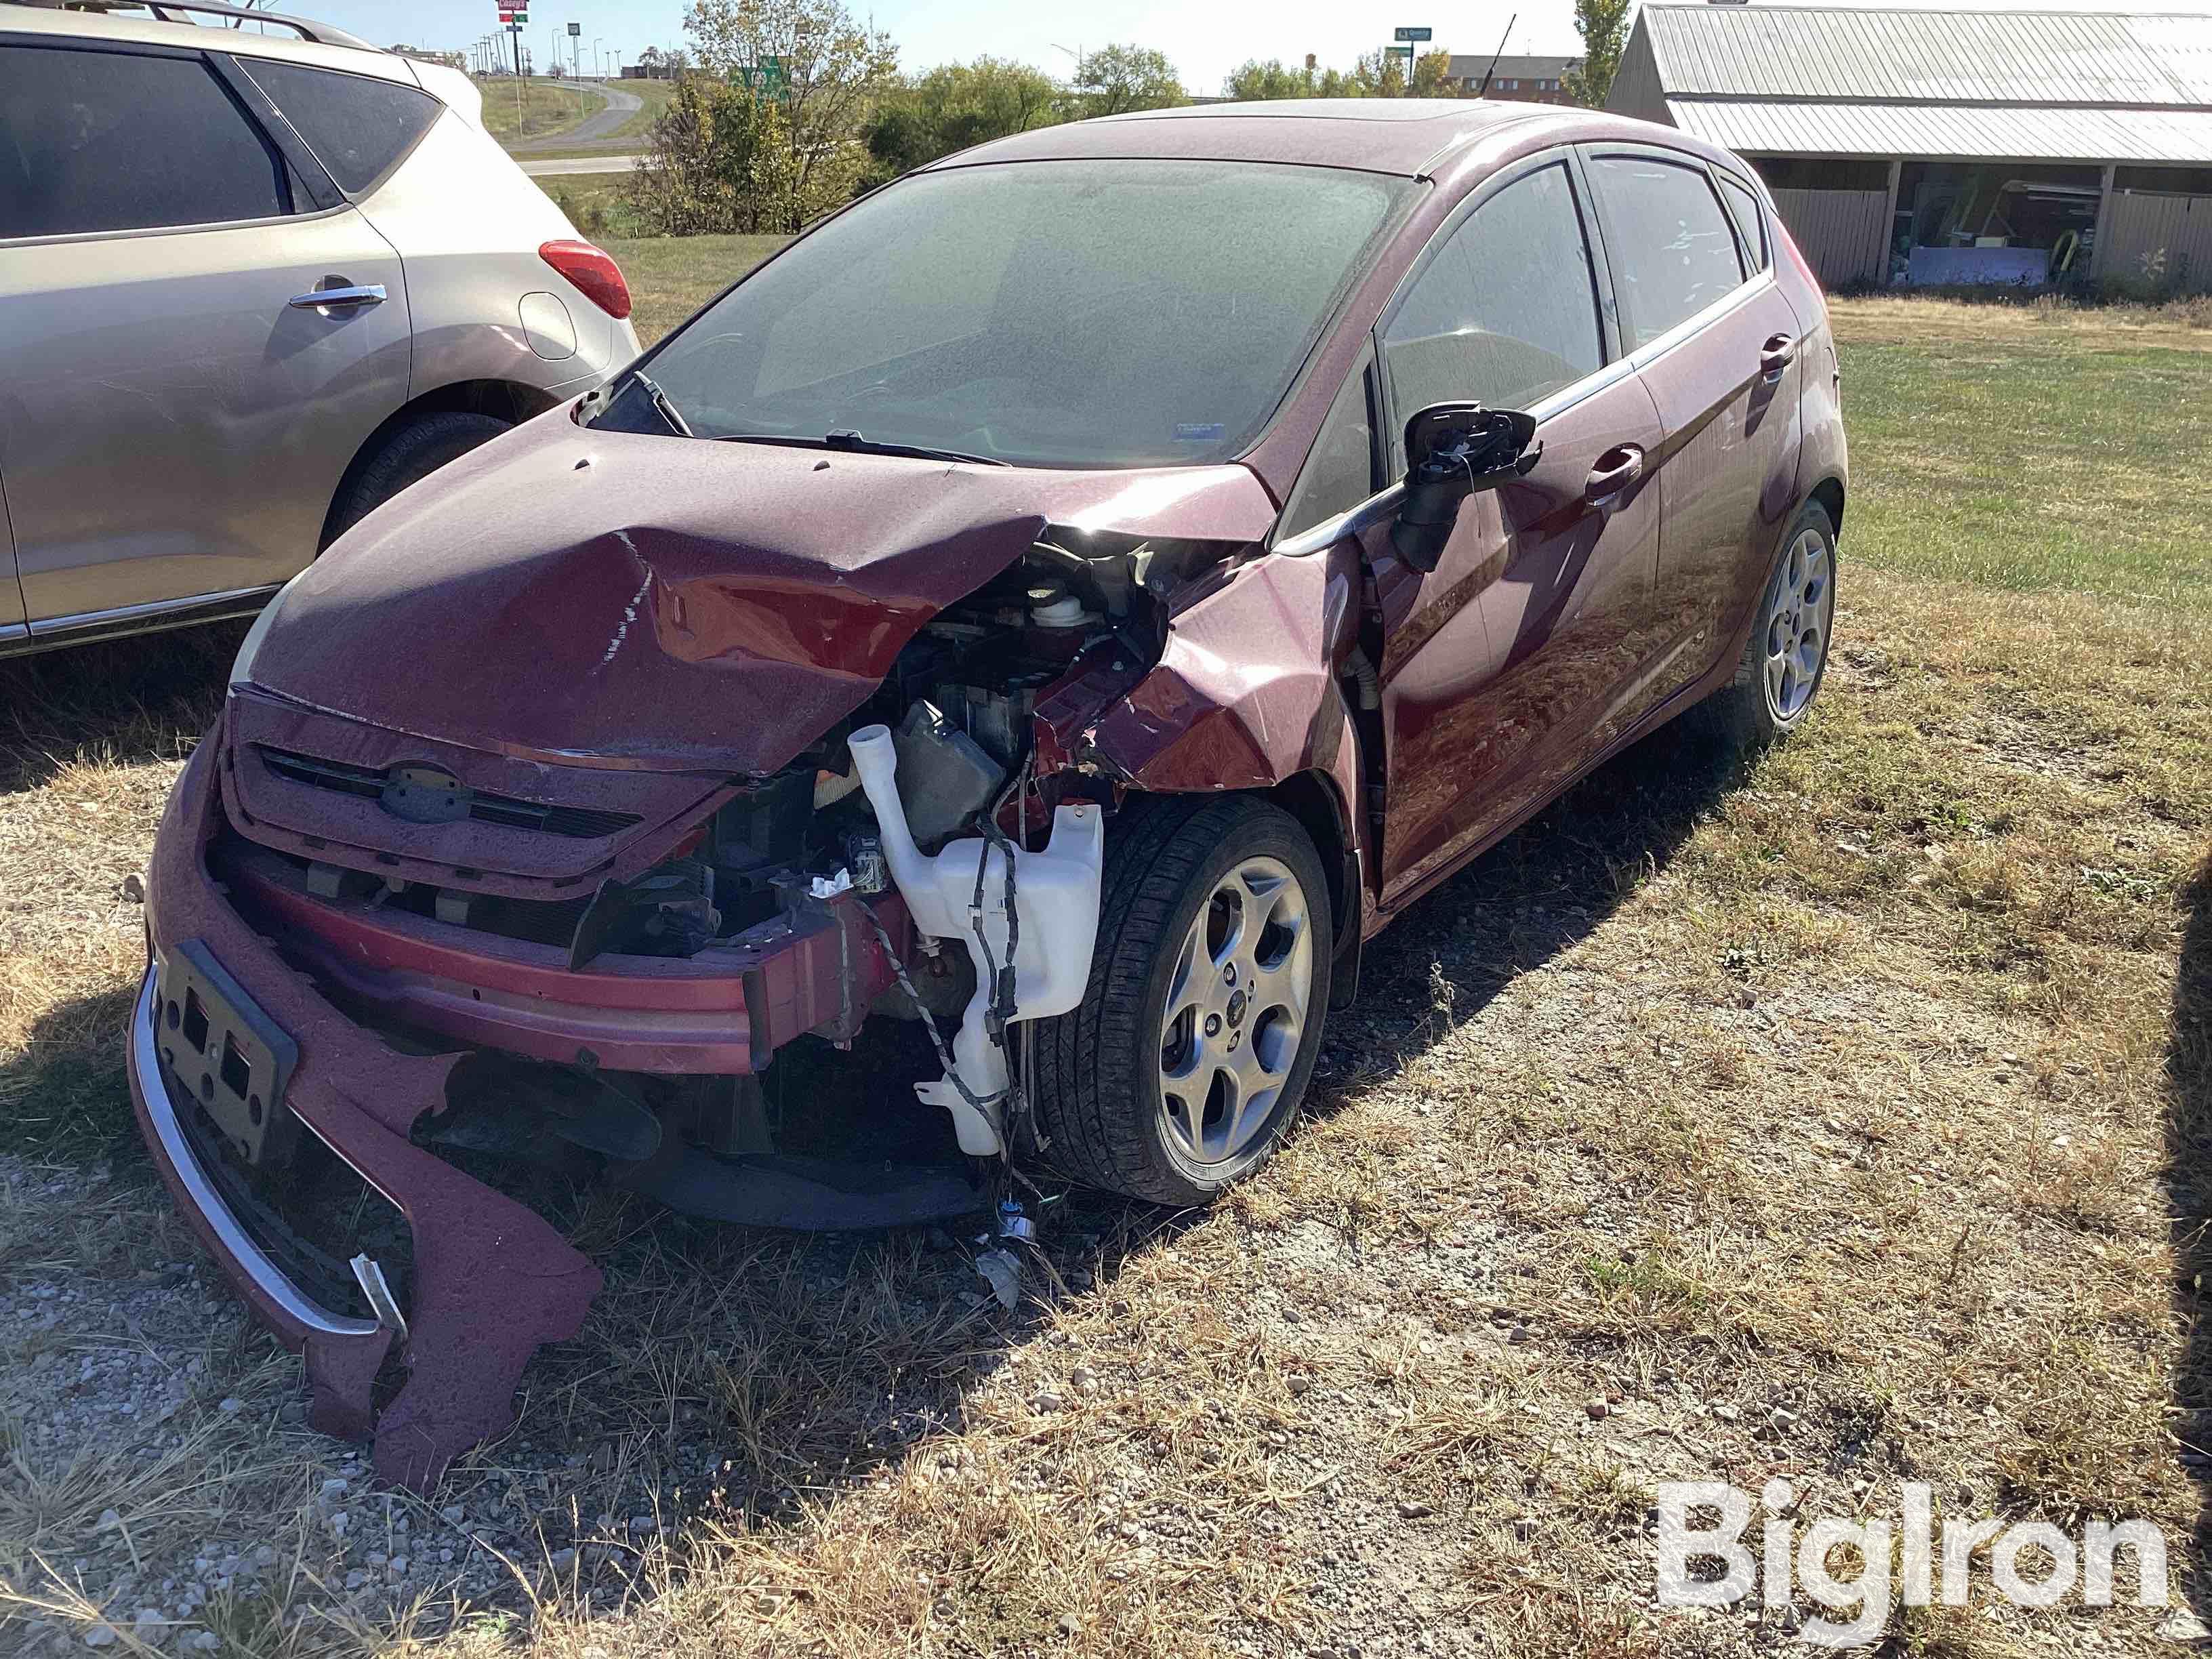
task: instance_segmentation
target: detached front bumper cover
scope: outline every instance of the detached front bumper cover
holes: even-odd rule
[[[434,1485],[455,1455],[514,1422],[514,1394],[523,1368],[538,1345],[574,1338],[602,1280],[599,1271],[543,1219],[409,1142],[409,1128],[423,1112],[441,1108],[453,1056],[401,1055],[332,1009],[235,913],[206,870],[206,849],[220,811],[216,744],[201,745],[170,798],[156,844],[148,896],[149,927],[157,952],[196,939],[299,1047],[285,1104],[314,1135],[404,1213],[414,1235],[415,1275],[404,1338],[388,1324],[341,1316],[322,1307],[286,1275],[222,1196],[184,1128],[157,1050],[155,981],[150,969],[134,1012],[127,1054],[133,1101],[149,1148],[179,1206],[253,1309],[304,1361],[313,1394],[311,1421],[319,1431],[356,1439],[373,1436],[378,1475],[420,1492]],[[382,1412],[375,1410],[371,1387],[396,1339],[409,1376]]]

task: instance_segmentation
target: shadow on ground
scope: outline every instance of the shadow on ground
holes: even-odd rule
[[[602,1187],[541,1193],[542,1204],[605,1268],[608,1282],[581,1339],[541,1353],[526,1376],[522,1421],[514,1434],[458,1468],[439,1504],[476,1492],[527,1490],[543,1528],[504,1541],[531,1554],[591,1540],[595,1514],[714,1515],[720,1525],[776,1526],[848,1488],[923,1437],[961,1424],[964,1399],[1040,1328],[1041,1302],[1004,1314],[973,1271],[969,1243],[942,1229],[805,1238],[696,1222]],[[1620,757],[1419,906],[1369,951],[1358,1007],[1333,1021],[1309,1109],[1324,1115],[1418,1057],[1511,981],[1589,935],[1638,884],[1668,864],[1737,774],[1737,763],[1699,726],[1690,724]],[[202,726],[216,708],[226,646],[203,640],[0,665],[0,791],[33,788],[76,751],[125,757]],[[113,1151],[118,1174],[157,1189],[135,1135],[117,1050],[43,1044],[33,1032],[31,1054],[0,1068],[0,1099],[35,1117],[67,1115],[74,1149]],[[1195,1218],[1084,1193],[1049,1192],[1031,1204],[1043,1235],[1027,1287],[1044,1300],[1110,1282],[1123,1264]],[[53,1031],[121,1030],[131,991],[122,987],[51,1015]],[[608,1595],[644,1594],[615,1552],[602,1552]],[[907,1095],[890,1069],[868,1072],[867,1087]]]
[[[2191,1553],[2196,1569],[2191,1587],[2199,1615],[2212,1619],[2212,1586],[2202,1567],[2212,1559],[2212,1331],[2205,1324],[2205,1280],[2212,1275],[2212,857],[2208,857],[2181,895],[2183,936],[2175,984],[2168,1064],[2170,1108],[2166,1173],[2174,1265],[2174,1300],[2177,1319],[2188,1334],[2173,1384],[2184,1463],[2198,1487],[2201,1509]]]
[[[220,708],[227,671],[247,627],[240,622],[0,660],[0,794],[39,787],[65,763],[79,759],[124,763],[185,754]]]

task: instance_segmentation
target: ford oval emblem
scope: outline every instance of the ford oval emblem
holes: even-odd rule
[[[438,824],[459,822],[470,817],[473,800],[472,792],[448,772],[431,766],[401,765],[388,769],[380,798],[383,809],[398,818],[419,824]]]

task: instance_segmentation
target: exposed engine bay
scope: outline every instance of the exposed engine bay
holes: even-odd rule
[[[392,854],[345,858],[253,820],[236,805],[212,860],[247,914],[337,1007],[387,1041],[427,1054],[469,1044],[436,1109],[410,1126],[416,1143],[442,1154],[605,1171],[674,1208],[721,1219],[825,1230],[935,1219],[988,1206],[1002,1193],[1023,1120],[1022,1050],[1025,1022],[1066,1012],[1083,997],[1097,927],[1105,827],[1121,783],[1109,764],[1060,740],[1158,663],[1174,601],[1228,562],[1224,544],[1049,530],[1021,560],[921,625],[873,693],[774,774],[726,784],[657,859],[563,898],[530,897],[471,870],[444,881],[391,872]],[[812,1146],[770,1073],[791,1042],[850,1049],[871,1016],[921,1025],[940,1073],[913,1088],[951,1132],[942,1158],[887,1161]],[[242,800],[270,781],[356,797],[408,823],[483,822],[574,838],[629,833],[638,815],[528,800],[468,786],[432,766],[378,769],[252,742]],[[544,988],[579,975],[613,997],[612,981],[696,987],[696,1011],[620,1018],[550,1007]],[[410,947],[494,945],[541,974],[517,983],[453,983]],[[232,1133],[225,1156],[266,1176],[276,1141]],[[332,1244],[316,1278],[331,1295],[346,1294]],[[715,1029],[717,988],[743,1009]]]

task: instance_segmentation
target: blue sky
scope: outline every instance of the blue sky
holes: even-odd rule
[[[1072,51],[1133,40],[1166,51],[1192,91],[1212,94],[1231,70],[1249,58],[1298,59],[1310,51],[1327,64],[1347,65],[1358,54],[1386,42],[1395,24],[1430,25],[1437,46],[1464,53],[1492,52],[1513,17],[1510,52],[1567,53],[1577,48],[1570,0],[1504,0],[1499,3],[1443,5],[1436,0],[1389,0],[1389,10],[1311,0],[1267,0],[1267,3],[1171,3],[1164,0],[848,0],[893,36],[909,70],[988,53],[1021,59],[1064,76],[1073,66]],[[495,0],[278,0],[278,9],[294,9],[378,41],[459,50],[497,25]],[[571,20],[580,22],[587,71],[594,40],[632,59],[643,46],[681,45],[682,0],[537,0],[525,40],[541,63]],[[2202,11],[2212,9],[2212,0],[2007,0],[2012,8]]]

